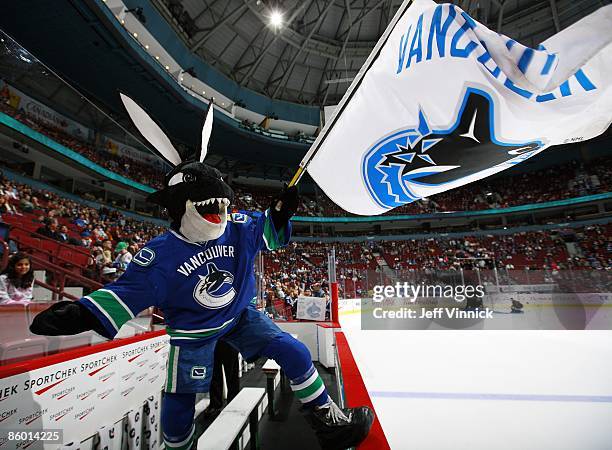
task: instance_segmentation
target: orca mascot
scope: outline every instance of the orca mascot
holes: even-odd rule
[[[315,431],[322,449],[341,449],[356,446],[367,436],[373,421],[373,412],[367,407],[341,409],[332,401],[305,345],[280,329],[275,323],[255,307],[256,295],[254,269],[255,256],[261,250],[272,250],[288,244],[291,232],[290,219],[299,205],[296,187],[286,188],[271,202],[271,207],[255,219],[242,214],[227,214],[235,195],[218,170],[204,163],[213,124],[212,102],[208,107],[202,132],[201,148],[184,160],[162,130],[133,99],[121,94],[122,101],[138,130],[173,168],[166,176],[164,188],[150,195],[149,200],[167,209],[171,222],[170,229],[147,243],[133,258],[125,273],[116,281],[74,302],[62,301],[39,314],[30,327],[33,333],[44,335],[69,335],[92,330],[111,340],[126,322],[148,307],[154,306],[163,310],[170,344],[161,414],[164,439],[167,450],[187,450],[195,447],[194,409],[196,393],[208,392],[212,375],[214,347],[220,339],[236,348],[248,362],[263,357],[274,359],[284,371],[296,396],[302,403],[305,417]]]

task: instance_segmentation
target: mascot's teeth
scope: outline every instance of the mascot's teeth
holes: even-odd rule
[[[212,204],[216,202],[220,205],[222,204],[226,206],[230,206],[230,202],[229,199],[225,198],[210,198],[212,199],[202,200],[204,201],[193,202],[193,205],[198,206],[202,206]]]

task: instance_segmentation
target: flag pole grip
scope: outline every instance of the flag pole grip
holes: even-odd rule
[[[299,166],[296,172],[290,182],[288,186],[289,187],[296,185],[298,185],[297,184],[301,178],[302,174],[304,170],[304,167],[300,166]]]

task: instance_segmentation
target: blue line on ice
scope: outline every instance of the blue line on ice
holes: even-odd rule
[[[608,396],[604,395],[575,395],[553,394],[513,394],[491,393],[466,393],[424,392],[380,391],[373,391],[369,393],[371,397],[388,398],[436,399],[463,400],[493,400],[498,401],[502,400],[517,401],[544,401],[567,402],[612,403],[612,395]]]

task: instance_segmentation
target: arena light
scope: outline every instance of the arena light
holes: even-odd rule
[[[273,10],[270,15],[269,20],[270,25],[276,28],[278,28],[282,26],[283,22],[283,16],[281,12],[277,10]]]

